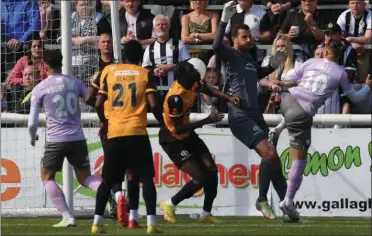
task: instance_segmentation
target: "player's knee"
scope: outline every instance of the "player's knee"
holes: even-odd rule
[[[56,179],[55,178],[55,174],[57,174],[53,171],[47,169],[43,167],[41,167],[41,178],[43,183],[48,181]]]

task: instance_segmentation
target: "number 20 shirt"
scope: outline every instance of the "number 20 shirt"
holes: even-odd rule
[[[333,93],[340,85],[346,95],[354,90],[349,83],[344,68],[337,64],[324,58],[323,59],[313,58],[289,71],[285,79],[289,81],[298,81],[298,86],[290,88],[289,91],[296,99],[299,104],[303,107],[305,111],[311,115],[315,115],[317,111]]]
[[[31,107],[38,109],[43,108],[45,113],[47,131],[46,129],[47,142],[64,142],[85,140],[84,134],[82,129],[81,120],[81,113],[79,101],[79,97],[84,99],[87,95],[87,88],[83,85],[81,81],[69,76],[61,74],[49,76],[35,87],[32,92],[31,103]]]

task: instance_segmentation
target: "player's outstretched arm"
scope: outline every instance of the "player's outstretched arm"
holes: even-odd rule
[[[221,91],[213,87],[206,84],[203,84],[200,90],[200,92],[205,94],[209,96],[219,97],[220,98],[224,99],[233,103],[236,105],[238,104],[240,100],[238,97],[232,96],[228,94],[224,93]]]
[[[183,123],[183,117],[176,117],[172,118],[172,122],[173,122],[175,128],[175,132],[178,134],[186,133],[190,132],[207,124],[210,124],[222,121],[223,117],[224,119],[224,113],[212,112],[208,117],[199,121],[186,124]]]
[[[347,78],[345,75],[340,81],[340,84],[344,92],[349,99],[353,102],[358,102],[364,100],[369,94],[370,90],[372,87],[372,81],[371,76],[369,73],[365,81],[365,85],[360,89],[361,90],[355,91],[351,84],[348,83]]]
[[[168,97],[167,101],[165,101],[168,105],[168,112],[171,119],[173,123],[174,130],[169,130],[173,133],[179,134],[186,133],[190,132],[207,124],[209,124],[221,121],[224,117],[223,113],[212,112],[208,117],[202,120],[196,122],[188,123],[184,124],[184,115],[185,117],[183,106],[183,102],[181,96],[177,95],[173,95]]]

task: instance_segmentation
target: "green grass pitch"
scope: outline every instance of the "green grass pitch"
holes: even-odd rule
[[[327,218],[313,217],[305,217],[303,223],[283,223],[281,219],[273,221],[264,219],[260,217],[220,217],[221,223],[210,225],[204,225],[186,216],[178,216],[176,224],[166,223],[161,216],[157,216],[157,222],[158,226],[164,233],[160,235],[372,235],[371,228],[371,218],[361,218],[331,217]],[[92,219],[77,219],[77,227],[63,228],[52,228],[52,224],[58,223],[59,218],[48,218],[44,217],[32,218],[15,218],[1,218],[1,235],[91,235],[91,229]],[[131,230],[121,227],[110,219],[105,219],[105,235],[146,235],[145,218],[140,221],[142,227],[139,229]]]

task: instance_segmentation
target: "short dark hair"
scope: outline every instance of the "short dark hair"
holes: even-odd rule
[[[250,29],[248,25],[244,24],[239,24],[241,25],[237,25],[233,27],[231,33],[232,31],[232,37],[236,37],[238,34],[239,30],[243,29],[242,30],[250,31]]]
[[[181,85],[192,85],[196,80],[200,80],[200,75],[198,71],[196,70],[192,64],[186,61],[182,61],[177,63],[175,68],[174,71],[174,79],[180,82]]]
[[[344,48],[342,41],[340,40],[331,40],[326,46],[329,50],[333,52],[337,55],[339,56],[339,52],[343,51],[343,46]]]
[[[124,45],[123,56],[123,61],[127,60],[133,63],[137,63],[138,64],[142,59],[143,52],[142,46],[139,42],[135,40],[131,40]]]
[[[52,69],[61,69],[63,64],[62,63],[63,57],[60,50],[48,50],[43,53],[43,59],[44,63],[50,67]]]

